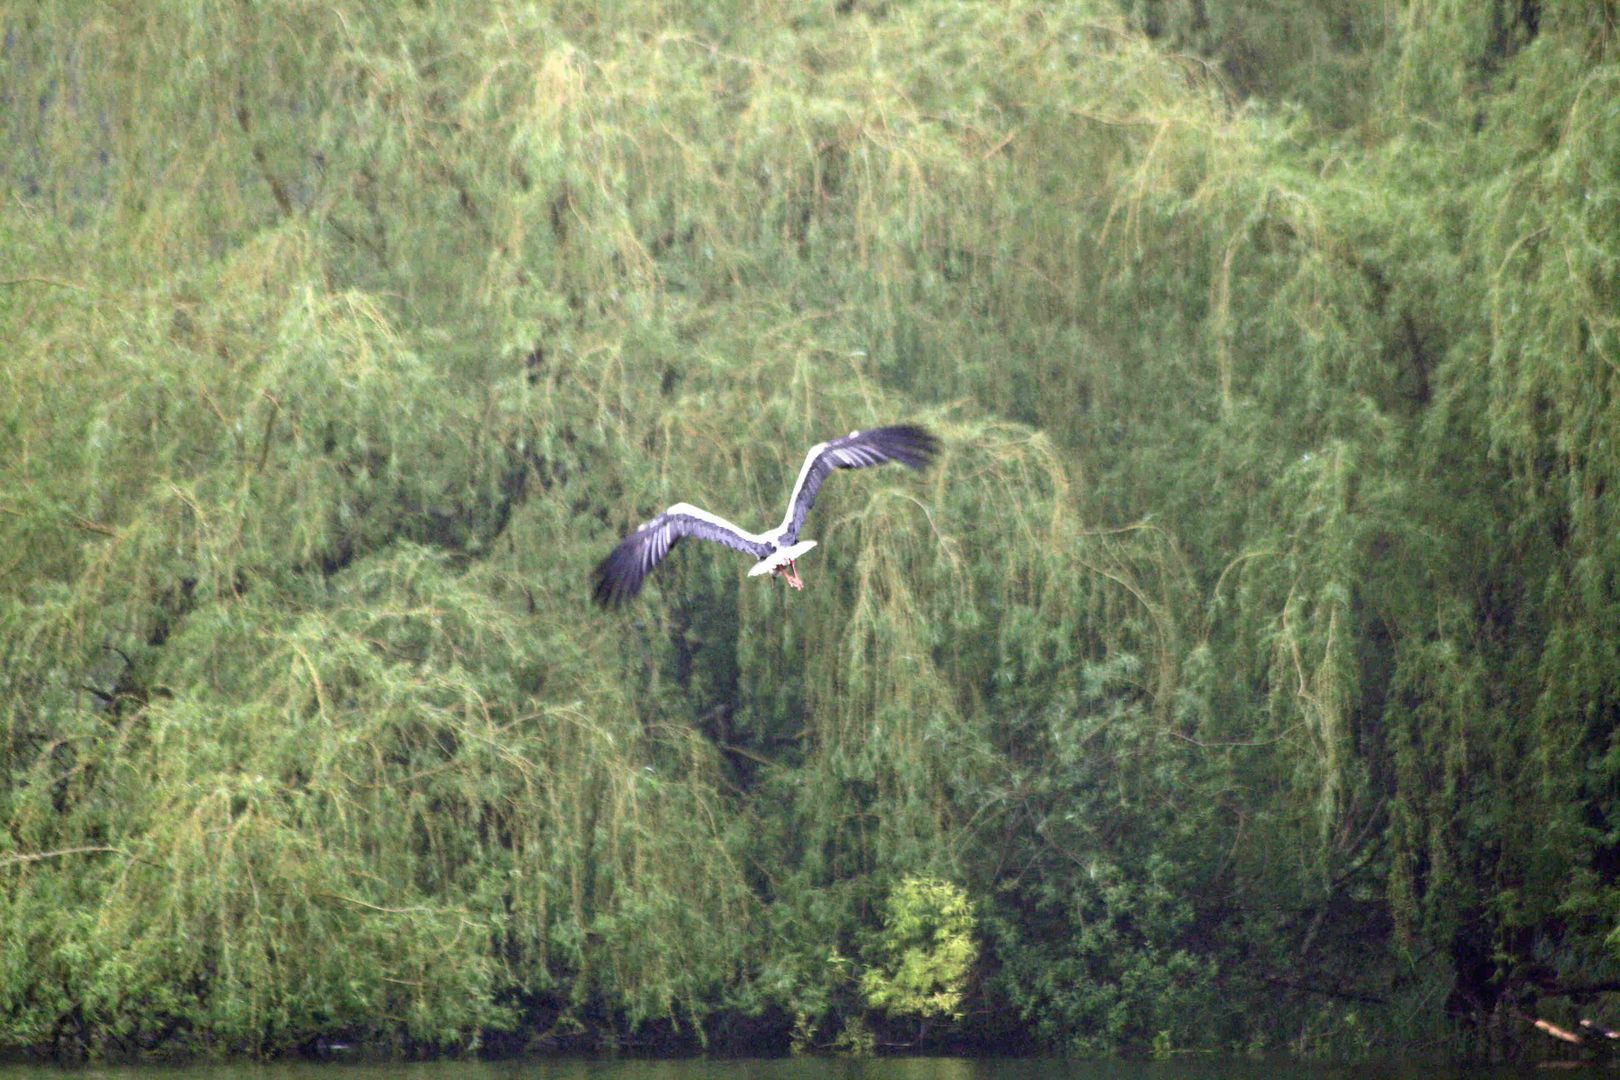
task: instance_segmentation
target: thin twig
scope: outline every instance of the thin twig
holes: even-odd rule
[[[111,537],[118,537],[118,532],[113,528],[87,518],[82,515],[76,513],[72,514],[74,526],[82,530],[93,532]]]
[[[115,853],[126,854],[122,848],[103,845],[93,845],[60,849],[42,852],[17,853],[0,855],[0,867],[24,864],[49,859],[79,854],[102,853]]]
[[[0,286],[15,286],[25,284],[41,284],[81,291],[88,291],[86,286],[73,282],[56,278],[41,276],[19,276],[21,277],[0,278]]]

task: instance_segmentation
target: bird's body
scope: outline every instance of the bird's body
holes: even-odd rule
[[[807,454],[788,501],[787,513],[779,527],[763,533],[750,533],[724,518],[687,503],[677,503],[627,536],[595,569],[595,599],[602,604],[620,603],[637,596],[647,575],[680,539],[689,536],[716,542],[754,556],[756,561],[748,576],[770,573],[782,575],[789,585],[798,590],[803,587],[794,562],[817,543],[797,539],[823,480],[833,469],[865,467],[895,461],[916,469],[925,468],[937,450],[937,440],[925,430],[911,424],[861,431],[816,445]]]

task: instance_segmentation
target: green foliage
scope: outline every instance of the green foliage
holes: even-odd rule
[[[861,975],[861,990],[870,1005],[891,1014],[927,1016],[957,1016],[964,986],[978,955],[971,902],[961,888],[949,882],[908,876],[891,889],[885,906],[882,929],[873,949],[873,966]]]
[[[1300,1054],[1504,1047],[1500,1018],[1604,999],[1620,972],[1619,584],[1620,83],[1613,2],[1136,0],[1085,3],[585,4],[240,5],[177,0],[155,5],[0,5],[0,451],[0,1045],[78,1054],[283,1052],[332,1031],[414,1053],[498,1036],[538,1047],[636,1037],[694,1044],[757,1024],[807,1049],[1016,1035],[1091,1053],[1287,1047]],[[773,519],[805,445],[852,428],[909,418],[937,428],[946,448],[934,471],[840,474],[821,493],[803,595],[742,577],[734,553],[683,544],[628,612],[589,608],[588,569],[627,527],[680,498],[757,525]]]

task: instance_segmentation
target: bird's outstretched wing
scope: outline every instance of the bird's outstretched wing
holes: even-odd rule
[[[915,469],[926,468],[937,451],[938,441],[931,433],[915,425],[896,425],[858,432],[819,444],[808,452],[791,495],[778,540],[785,545],[795,541],[823,481],[833,469],[866,467],[894,461]]]
[[[606,606],[624,603],[638,595],[647,576],[681,538],[690,537],[714,541],[762,559],[773,549],[762,537],[746,532],[727,520],[689,504],[677,503],[627,536],[596,568],[594,596],[597,603]]]

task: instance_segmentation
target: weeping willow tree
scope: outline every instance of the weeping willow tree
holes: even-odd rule
[[[1513,1046],[1517,1016],[1606,1004],[1616,985],[1616,527],[1612,508],[1619,184],[1612,3],[1231,3],[704,5],[520,4],[262,7],[182,1],[150,7],[0,5],[3,380],[0,419],[0,1045],[117,1055],[160,1049],[275,1054],[333,1032],[411,1051],[644,1040],[760,1046],[1045,1045],[1096,1051],[1290,1047],[1301,1054]],[[741,577],[734,553],[683,544],[628,611],[589,608],[588,569],[626,529],[679,498],[752,523],[773,517],[805,446],[845,430],[907,418],[936,427],[947,448],[933,471],[840,473],[821,493],[802,595]],[[952,900],[950,1008],[897,1006],[913,921],[896,915],[921,880]]]

